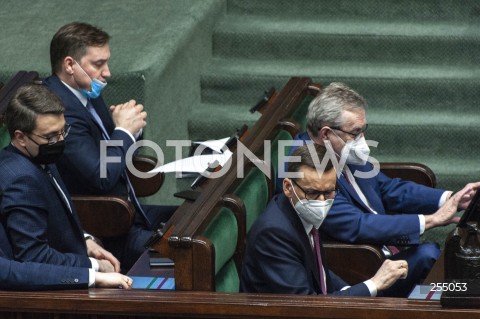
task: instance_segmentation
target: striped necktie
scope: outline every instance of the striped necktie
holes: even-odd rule
[[[325,281],[324,274],[322,259],[320,249],[320,244],[318,230],[313,227],[311,231],[311,233],[313,237],[315,254],[316,255],[317,263],[318,268],[320,276],[320,282],[321,286],[322,294],[326,295],[327,293],[326,285]]]
[[[148,226],[151,227],[151,224],[145,213],[142,208],[139,202],[127,173],[126,170],[122,175],[126,182],[127,189],[128,195],[129,200],[132,201],[137,211],[141,213],[145,220]],[[90,100],[89,98],[87,101],[87,110],[91,113],[95,120],[102,130],[102,134],[105,140],[110,140],[110,136],[106,130],[101,119]]]

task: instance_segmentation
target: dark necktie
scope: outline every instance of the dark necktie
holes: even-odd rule
[[[70,213],[72,213],[72,209],[66,195],[57,182],[51,171],[48,167],[49,166],[45,166],[44,169],[48,176],[52,185],[54,186],[58,194],[64,203],[67,208],[69,209]]]
[[[148,226],[151,227],[150,222],[142,208],[140,204],[133,188],[127,172],[126,171],[121,175],[126,181],[127,190],[129,199],[134,205],[136,209],[144,218]],[[105,140],[110,140],[110,137],[101,119],[90,100],[89,98],[87,101],[87,110],[91,113],[95,120],[102,130],[102,134]]]
[[[383,247],[386,247],[390,252],[393,255],[397,254],[399,251],[399,250],[396,246],[390,245],[386,245]],[[357,191],[348,177],[347,173],[344,170],[343,175],[346,180],[350,185],[355,192],[357,193]],[[368,203],[364,203],[371,213],[374,213],[369,204]],[[362,198],[361,196],[358,197]],[[358,193],[357,195],[359,195]]]
[[[320,276],[320,281],[322,293],[325,295],[327,294],[326,284],[325,282],[323,266],[320,249],[320,244],[318,230],[314,228],[312,228],[311,233],[313,237],[315,254],[316,256],[318,269]]]

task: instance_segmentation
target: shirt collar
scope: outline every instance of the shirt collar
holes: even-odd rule
[[[299,218],[302,223],[303,226],[305,230],[307,235],[309,235],[314,225],[306,221],[299,216],[298,215],[295,209],[292,204],[291,200],[288,197],[284,196],[286,197],[294,212]]]
[[[80,91],[74,88],[73,88],[66,83],[67,82],[61,81],[80,101],[85,108],[87,105],[88,100],[87,99]]]

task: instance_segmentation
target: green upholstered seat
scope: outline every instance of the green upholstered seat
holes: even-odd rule
[[[279,141],[285,140],[286,141],[290,141],[293,139],[291,135],[286,131],[281,129],[272,141],[271,146],[271,162],[273,174],[272,175],[272,180],[274,193],[276,193],[276,182],[278,175],[278,169],[279,145]],[[288,155],[290,149],[291,148],[287,146],[283,148],[284,154],[284,155]]]
[[[215,290],[218,292],[239,292],[240,280],[237,268],[235,263],[233,259],[231,259],[215,274]]]
[[[300,127],[302,131],[306,130],[306,116],[308,109],[309,104],[310,104],[314,97],[310,95],[307,95],[292,115],[292,118],[296,120],[300,125]]]
[[[216,291],[231,292],[239,292],[239,277],[233,257],[236,251],[238,235],[238,226],[235,216],[231,210],[227,208],[222,208],[208,226],[203,234],[206,237],[212,242],[215,252],[215,281]]]
[[[3,147],[7,146],[10,141],[10,137],[8,132],[5,126],[0,126],[0,149],[5,148]]]
[[[234,190],[234,194],[241,198],[243,200],[246,210],[246,225],[247,233],[259,215],[264,211],[269,200],[269,187],[267,178],[259,168],[253,166],[246,175],[238,187]]]

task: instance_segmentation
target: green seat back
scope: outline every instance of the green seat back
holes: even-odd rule
[[[10,141],[10,137],[7,129],[6,126],[2,125],[1,127],[0,125],[0,149],[2,149],[6,146],[7,146]]]
[[[214,247],[215,253],[215,283],[217,291],[239,292],[239,280],[235,265],[233,258],[236,249],[238,236],[238,227],[236,219],[232,211],[227,208],[222,208],[204,231],[203,235],[211,241]]]
[[[272,180],[274,189],[274,193],[276,193],[276,182],[278,175],[278,168],[279,148],[278,150],[279,145],[279,141],[284,140],[293,140],[292,136],[288,132],[284,130],[280,130],[274,139],[271,144],[271,163],[273,171]],[[284,151],[284,155],[288,155],[291,147],[286,146],[283,150]]]
[[[292,115],[292,118],[296,120],[300,125],[301,130],[304,131],[306,130],[306,116],[308,109],[308,107],[311,102],[314,98],[314,96],[308,95],[307,95]]]
[[[246,175],[238,187],[234,190],[234,194],[241,198],[243,200],[246,210],[246,221],[247,233],[257,218],[265,209],[269,199],[268,186],[267,178],[259,168],[253,166]]]
[[[239,292],[240,283],[240,279],[238,273],[234,260],[230,259],[218,272],[215,277],[215,286],[216,292]]]

